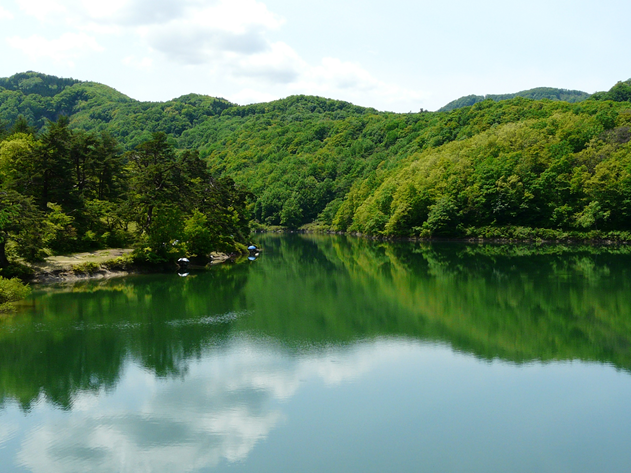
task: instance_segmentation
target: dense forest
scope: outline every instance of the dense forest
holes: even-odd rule
[[[468,95],[455,100],[440,108],[438,111],[449,111],[464,107],[473,105],[484,100],[492,100],[496,101],[509,100],[518,97],[528,98],[536,100],[540,100],[544,99],[565,101],[570,103],[574,103],[583,101],[590,97],[590,94],[581,91],[544,87],[540,87],[509,94],[488,94],[484,96],[478,95]]]
[[[72,152],[64,163],[45,162],[60,188],[48,189],[42,183],[26,186],[21,163],[15,165],[13,177],[5,177],[14,191],[31,197],[33,208],[59,219],[71,217],[76,233],[58,232],[47,239],[52,250],[62,251],[70,238],[122,244],[121,227],[149,237],[140,212],[121,223],[102,209],[92,212],[92,201],[113,202],[114,209],[126,208],[116,202],[140,197],[127,187],[136,183],[133,158],[157,139],[177,159],[192,160],[207,179],[234,179],[228,187],[251,193],[251,216],[256,224],[297,228],[304,226],[382,236],[428,237],[432,236],[567,239],[611,238],[630,239],[631,224],[631,81],[617,83],[610,91],[586,96],[556,89],[533,89],[533,98],[516,97],[505,100],[496,97],[447,112],[389,113],[320,97],[294,96],[268,103],[240,106],[219,98],[191,94],[163,103],[141,103],[101,84],[63,79],[36,73],[23,73],[0,81],[0,119],[12,133],[2,144],[3,156],[23,148],[48,149],[46,156],[55,157],[54,134],[63,131],[76,143],[94,141],[95,150],[90,166],[105,166],[111,154],[124,176],[102,185],[95,174],[86,188]],[[187,203],[188,190],[164,194],[164,205],[182,206],[182,215],[191,215],[197,204]],[[196,183],[193,171],[183,170],[177,179]]]
[[[185,255],[204,257],[212,251],[236,251],[244,248],[249,233],[248,200],[250,194],[228,177],[213,177],[197,151],[184,150],[177,152],[166,133],[157,132],[148,140],[123,153],[116,140],[108,133],[87,132],[70,128],[68,118],[62,116],[56,121],[49,121],[39,134],[21,116],[0,140],[0,270],[9,269],[10,259],[36,261],[50,254],[132,245],[136,247],[135,260],[150,263],[166,262]],[[4,303],[2,294],[6,288],[0,286],[0,304]]]

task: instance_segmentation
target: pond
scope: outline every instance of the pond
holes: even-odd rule
[[[389,243],[340,236],[260,235],[261,257],[243,264],[223,265],[182,277],[176,274],[145,275],[64,285],[39,286],[17,315],[0,320],[0,472],[364,472],[628,472],[631,455],[631,247],[492,245],[453,243]]]

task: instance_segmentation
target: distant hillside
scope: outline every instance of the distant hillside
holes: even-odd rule
[[[9,87],[0,88],[0,121],[10,126],[21,113],[39,130],[62,114],[68,115],[71,128],[112,134],[126,151],[160,131],[166,132],[179,149],[197,150],[215,176],[230,176],[254,193],[253,216],[260,223],[293,227],[316,222],[322,227],[385,236],[478,235],[476,228],[485,228],[485,236],[513,236],[492,229],[513,226],[517,238],[538,237],[522,227],[574,231],[631,230],[631,81],[621,82],[590,97],[582,92],[553,89],[535,89],[521,93],[529,96],[498,95],[448,112],[387,113],[341,101],[311,96],[294,96],[272,102],[240,106],[220,98],[191,94],[166,102],[138,102],[102,84],[59,79],[32,73],[1,80]],[[30,94],[24,80],[50,85],[44,90],[48,95]]]
[[[607,92],[598,92],[591,97],[595,100],[610,100],[616,102],[631,101],[631,79],[627,79],[629,80],[623,82],[619,82],[615,85]]]
[[[69,78],[61,78],[29,71],[24,73],[19,73],[7,78],[0,78],[0,87],[8,90],[21,92],[25,95],[36,94],[45,97],[51,97],[58,94],[68,87],[81,82],[77,80]]]
[[[516,97],[520,97],[538,100],[546,99],[574,103],[583,101],[590,97],[590,94],[581,91],[553,88],[541,87],[510,94],[488,95],[470,95],[462,97],[451,102],[438,110],[440,112],[445,111],[449,111],[464,107],[473,105],[484,100],[489,100],[499,101],[512,99]]]
[[[0,123],[14,123],[21,114],[38,130],[44,129],[48,120],[55,121],[62,115],[69,116],[72,127],[97,132],[106,131],[115,136],[126,148],[130,148],[149,138],[153,132],[162,131],[168,134],[178,136],[184,131],[210,116],[218,115],[225,109],[235,105],[225,100],[196,94],[189,94],[167,102],[140,102],[129,97],[108,86],[93,82],[84,82],[71,79],[63,79],[35,72],[19,73],[9,78],[0,78]]]
[[[10,123],[14,122],[19,115],[23,116],[38,130],[44,127],[48,120],[56,121],[62,115],[72,117],[88,110],[92,113],[98,113],[99,108],[105,106],[117,108],[126,103],[134,102],[132,99],[110,87],[92,82],[83,82],[72,79],[63,79],[43,74],[32,72],[28,72],[14,75],[8,78],[0,78],[0,120]]]

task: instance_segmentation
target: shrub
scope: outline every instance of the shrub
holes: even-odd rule
[[[73,272],[81,274],[92,274],[100,270],[100,265],[94,262],[87,262],[79,264],[73,266]]]
[[[111,271],[124,271],[128,270],[133,267],[135,261],[133,255],[124,255],[107,261],[102,264],[102,266]]]
[[[0,276],[0,310],[7,308],[8,304],[24,299],[30,294],[30,287],[26,285],[16,278],[11,279],[7,279]]]

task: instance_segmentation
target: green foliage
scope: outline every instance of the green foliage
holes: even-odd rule
[[[4,241],[12,240],[18,243],[18,253],[28,260],[37,260],[49,251],[62,252],[96,248],[123,242],[121,218],[117,203],[122,199],[125,185],[120,155],[115,141],[107,134],[99,135],[70,130],[67,119],[62,118],[57,123],[50,122],[46,130],[38,137],[22,132],[15,132],[0,143],[0,188],[7,197],[0,202],[0,207],[13,208],[15,213],[19,210],[20,218],[14,218],[5,222]],[[0,247],[0,261],[3,252]]]
[[[245,242],[249,232],[247,212],[249,193],[238,186],[229,178],[215,179],[209,172],[205,164],[196,152],[185,152],[178,156],[165,133],[156,133],[151,140],[144,143],[128,154],[129,197],[126,203],[136,226],[136,232],[142,248],[142,258],[154,262],[166,261],[182,255],[187,251],[201,257],[213,250],[230,251],[234,249],[237,242]]]
[[[46,216],[46,220],[47,228],[43,231],[44,243],[45,246],[59,252],[66,252],[71,251],[76,248],[77,238],[77,231],[73,226],[74,218],[64,213],[61,206],[49,201],[48,205],[49,211]]]
[[[0,87],[13,91],[19,91],[26,95],[35,94],[44,97],[51,97],[60,93],[65,89],[79,83],[77,80],[60,78],[30,71],[25,73],[20,73],[8,78],[0,78]]]
[[[126,271],[132,268],[136,262],[132,253],[127,255],[121,256],[104,262],[101,266],[108,270],[113,271]]]
[[[469,239],[476,239],[504,241],[532,241],[541,242],[545,241],[558,242],[579,242],[584,241],[619,243],[631,241],[631,231],[606,231],[594,229],[586,231],[582,228],[579,230],[569,230],[542,228],[537,228],[518,226],[505,226],[501,227],[493,226],[486,226],[478,227],[471,226],[462,229],[462,235]]]
[[[79,274],[92,274],[98,272],[101,268],[99,264],[94,262],[84,262],[86,263],[77,264],[72,267],[73,272]]]
[[[0,311],[7,310],[10,308],[9,304],[26,298],[30,293],[30,286],[23,284],[18,278],[7,279],[0,276]]]
[[[130,232],[128,230],[129,218],[120,202],[105,200],[94,199],[84,201],[84,217],[89,224],[88,228],[82,236],[82,245],[90,249],[95,249],[107,247],[124,247],[129,245],[132,240]]]
[[[435,235],[437,236],[453,234],[453,228],[456,227],[457,209],[457,205],[453,197],[446,195],[437,200],[436,203],[429,207],[429,211],[427,219],[423,224],[423,229],[420,236],[428,236]]]
[[[619,82],[615,85],[607,92],[601,92],[594,94],[593,98],[597,100],[610,100],[616,102],[631,102],[631,79],[624,82]]]
[[[599,221],[605,222],[608,219],[611,213],[610,211],[603,212],[601,207],[598,201],[592,201],[582,211],[577,213],[575,217],[577,226],[587,229],[594,228]]]
[[[187,253],[193,256],[203,255],[207,255],[214,250],[214,239],[209,226],[207,216],[195,209],[191,215],[184,221],[184,236],[187,246]]]
[[[145,142],[127,155],[129,180],[129,206],[134,213],[139,232],[148,235],[153,242],[159,245],[166,242],[160,241],[161,228],[154,220],[158,220],[160,224],[175,227],[176,211],[172,209],[180,200],[180,188],[185,182],[173,148],[168,142],[166,134],[162,133],[155,135],[152,140]]]
[[[178,136],[185,130],[211,116],[219,115],[223,111],[234,105],[223,99],[191,94],[163,103],[138,102],[102,84],[65,79],[29,72],[0,80],[0,118],[12,124],[21,116],[38,131],[44,129],[49,121],[56,122],[62,115],[71,117],[70,123],[73,128],[96,132],[107,131],[129,149],[151,138],[151,133],[162,132]]]
[[[577,91],[543,88],[482,100],[467,98],[472,105],[442,113],[392,114],[320,97],[294,96],[272,102],[240,107],[220,99],[190,95],[165,103],[138,103],[98,84],[80,82],[58,86],[54,95],[26,94],[18,86],[0,92],[0,118],[11,124],[20,113],[43,132],[37,139],[20,124],[21,133],[9,136],[0,150],[0,172],[17,192],[32,196],[43,212],[51,200],[74,218],[78,241],[91,248],[126,240],[130,229],[143,246],[171,254],[175,239],[203,251],[195,241],[202,233],[215,240],[216,247],[229,247],[244,239],[250,215],[258,225],[297,228],[306,225],[384,236],[460,236],[464,228],[503,227],[545,228],[565,231],[628,230],[631,195],[628,144],[631,138],[631,106],[625,101],[628,82],[616,84],[612,90],[589,98]],[[47,122],[43,109],[57,112],[68,109],[69,121]],[[152,231],[153,207],[169,231]],[[195,209],[206,217],[205,231],[198,214],[188,223],[190,239],[183,232]],[[234,180],[224,186],[217,184],[228,175]],[[119,153],[114,137],[128,153]],[[114,202],[110,208],[90,202]],[[212,235],[215,228],[221,228],[221,238]],[[151,156],[163,157],[152,163]]]
[[[573,103],[581,102],[589,98],[590,94],[581,91],[543,87],[541,87],[510,94],[490,95],[481,96],[475,95],[464,96],[449,103],[438,110],[440,112],[448,112],[460,108],[473,105],[484,100],[491,100],[495,101],[508,100],[518,97],[528,98],[535,100],[544,100],[542,99],[562,101]]]
[[[621,117],[626,108],[588,102],[583,105],[570,105],[565,102],[540,102],[518,98],[497,103],[486,102],[445,114],[426,113],[409,115],[381,114],[368,110],[358,116],[338,116],[325,112],[286,116],[274,111],[265,116],[262,104],[256,113],[237,118],[225,114],[184,133],[181,142],[193,147],[201,145],[201,154],[206,157],[215,174],[229,173],[255,194],[254,219],[263,224],[296,227],[316,221],[322,222],[338,230],[348,230],[371,234],[406,235],[419,233],[433,205],[440,197],[432,187],[417,186],[405,176],[412,161],[426,158],[431,151],[481,135],[498,133],[497,126],[530,122],[537,134],[527,138],[536,141],[528,145],[534,155],[538,146],[546,146],[550,155],[559,158],[580,152],[609,129],[624,134]],[[489,223],[507,225],[528,215],[532,220],[522,224],[532,225],[538,216],[532,209],[541,210],[543,196],[529,188],[533,175],[505,174],[506,170],[489,171],[496,165],[506,166],[499,157],[485,165],[489,170],[476,177],[479,186],[467,190],[471,199],[482,199],[492,206]],[[551,163],[547,160],[524,162],[537,176]],[[508,162],[518,166],[522,155],[515,153]],[[314,138],[326,124],[327,130],[324,140]],[[503,153],[521,144],[516,141],[505,144]],[[399,184],[393,176],[400,175],[405,184]],[[305,96],[302,100],[305,110],[310,99]],[[551,170],[544,178],[551,180],[555,170]],[[493,183],[483,185],[483,181],[494,177]],[[292,107],[298,107],[298,99],[292,99]],[[383,185],[373,200],[367,200]],[[471,220],[479,209],[472,208]],[[566,166],[573,167],[576,163],[569,160]],[[550,216],[549,225],[558,225]],[[558,208],[565,205],[557,199]],[[491,188],[495,196],[491,204]],[[572,207],[572,214],[581,211]],[[603,142],[611,139],[603,135]],[[456,201],[461,205],[462,195]]]
[[[389,235],[460,236],[462,227],[515,226],[571,230],[631,230],[631,154],[629,130],[624,117],[628,105],[615,106],[610,102],[586,102],[577,110],[566,104],[527,102],[520,107],[524,118],[494,126],[471,137],[453,141],[436,148],[426,148],[401,162],[397,168],[383,173],[378,186],[374,186],[352,201],[355,210],[347,228],[356,232]],[[547,113],[539,118],[531,118],[527,110],[535,105]],[[492,105],[493,109],[510,107],[511,101]],[[380,211],[382,216],[377,226],[373,218]]]
[[[178,153],[165,133],[157,133],[132,151],[122,155],[115,140],[107,133],[95,134],[70,129],[66,118],[62,117],[56,122],[49,122],[47,128],[37,137],[27,133],[15,132],[0,142],[0,269],[8,267],[7,244],[27,261],[37,261],[45,255],[134,244],[139,248],[139,259],[149,262],[165,262],[183,255],[189,246],[192,251],[233,250],[238,242],[245,242],[249,231],[248,204],[249,194],[227,177],[217,179],[212,176],[196,151]],[[194,234],[191,224],[187,229],[192,242],[183,242],[184,228],[191,216],[203,215],[204,232]]]
[[[0,269],[8,267],[9,263],[6,254],[6,247],[9,242],[15,243],[17,253],[28,261],[34,261],[41,258],[44,246],[43,241],[44,216],[35,206],[31,198],[22,195],[12,190],[0,188]]]

